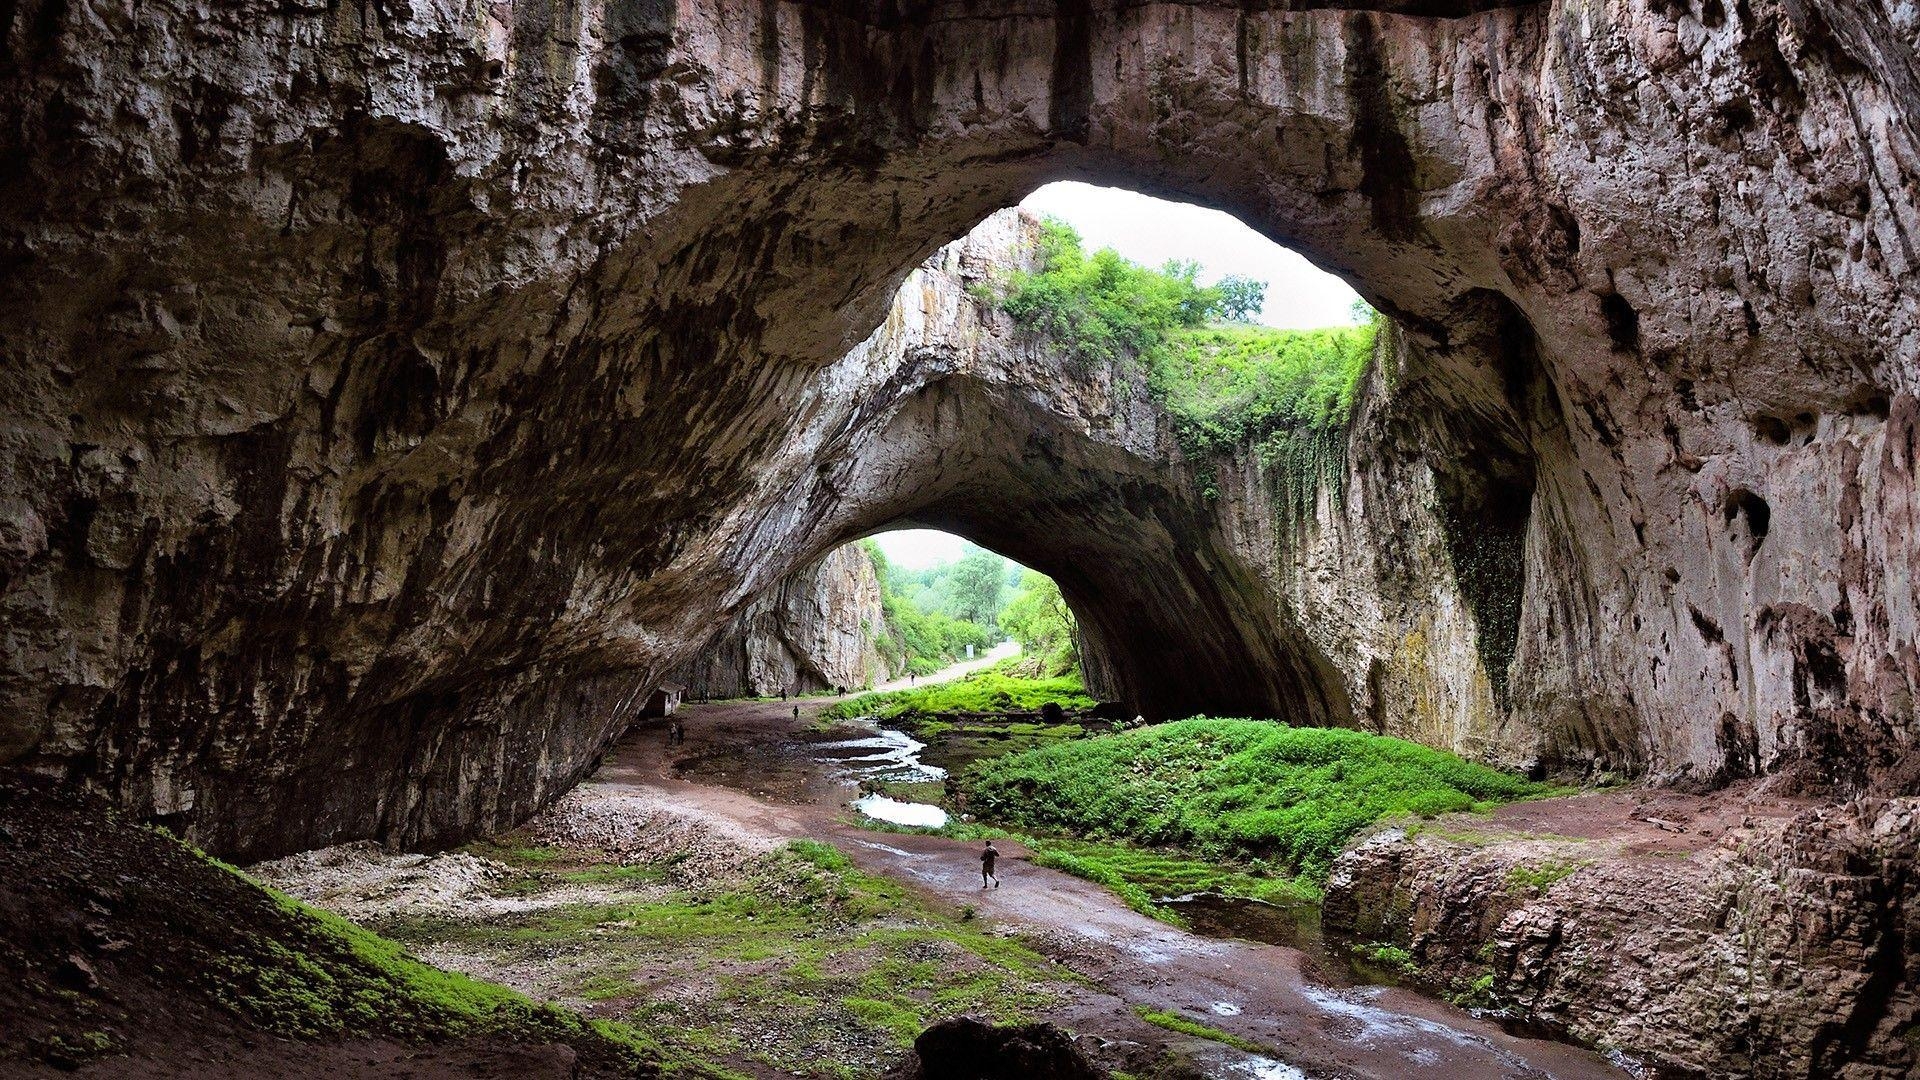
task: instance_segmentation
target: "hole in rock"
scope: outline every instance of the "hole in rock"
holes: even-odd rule
[[[1731,525],[1737,521],[1743,524],[1748,543],[1747,553],[1750,558],[1759,548],[1767,537],[1770,524],[1770,508],[1765,499],[1748,489],[1738,488],[1729,494],[1724,510],[1724,518]]]
[[[969,354],[986,364],[930,364],[914,371],[910,394],[886,417],[885,452],[834,467],[834,483],[857,493],[884,489],[846,515],[837,538],[919,527],[960,535],[1051,576],[1077,616],[1089,688],[1151,720],[1204,715],[1279,718],[1318,725],[1355,722],[1344,678],[1296,622],[1279,613],[1254,555],[1219,526],[1226,508],[1244,504],[1298,523],[1338,496],[1350,416],[1380,335],[1380,319],[1345,282],[1223,212],[1088,183],[1059,181],[1033,190],[1016,209],[992,214],[949,252],[974,306],[959,316],[998,322],[993,338],[1014,343],[1011,356],[961,343],[929,342],[925,355]]]
[[[1785,446],[1791,439],[1791,429],[1785,421],[1777,417],[1769,416],[1761,416],[1754,419],[1753,426],[1757,435],[1767,443],[1778,446]]]

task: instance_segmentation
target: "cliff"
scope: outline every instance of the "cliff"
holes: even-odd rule
[[[858,545],[842,545],[817,562],[795,572],[738,611],[728,625],[688,663],[669,678],[687,686],[687,696],[697,700],[865,688],[893,677],[876,639],[887,631],[879,581],[867,552]]]

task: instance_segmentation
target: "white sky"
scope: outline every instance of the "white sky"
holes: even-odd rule
[[[1266,303],[1260,321],[1272,326],[1303,329],[1352,323],[1351,306],[1359,297],[1342,280],[1315,267],[1301,256],[1274,243],[1224,212],[1189,204],[1169,202],[1134,192],[1064,180],[1040,187],[1020,203],[1023,208],[1061,218],[1075,227],[1089,252],[1108,246],[1135,262],[1156,268],[1170,259],[1193,260],[1201,265],[1200,281],[1210,283],[1231,273],[1267,282]]]
[[[878,534],[872,537],[890,562],[905,569],[916,570],[943,563],[957,562],[963,555],[963,540],[958,536],[934,530],[915,529],[893,531]]]

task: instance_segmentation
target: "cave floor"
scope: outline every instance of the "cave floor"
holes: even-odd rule
[[[669,748],[661,725],[639,728],[619,743],[590,783],[596,788],[645,794],[723,821],[745,834],[775,841],[805,839],[831,843],[861,870],[905,883],[936,906],[974,909],[982,920],[1021,939],[1087,980],[1088,988],[1041,1015],[1113,1049],[1112,1062],[1128,1045],[1182,1043],[1182,1037],[1143,1022],[1142,1010],[1182,1017],[1270,1051],[1273,1059],[1314,1076],[1415,1077],[1592,1077],[1625,1075],[1600,1056],[1566,1044],[1511,1035],[1497,1024],[1409,990],[1382,986],[1347,986],[1312,953],[1279,945],[1205,937],[1139,915],[1101,886],[1032,864],[1018,844],[1003,845],[1002,889],[981,891],[976,844],[926,834],[879,832],[860,826],[845,807],[849,787],[830,775],[780,767],[772,754],[757,766],[749,754],[741,777],[688,779],[684,763],[806,737],[824,700],[804,702],[797,720],[788,702],[726,702],[684,708],[686,742]],[[1200,1038],[1172,1047],[1210,1075],[1287,1077],[1298,1074],[1267,1059]],[[1606,811],[1532,809],[1543,825],[1572,827],[1572,817],[1614,818],[1633,796],[1605,792]],[[1690,842],[1691,833],[1670,833],[1648,824],[1646,843]]]

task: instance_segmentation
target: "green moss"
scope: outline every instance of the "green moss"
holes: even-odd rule
[[[304,904],[183,843],[196,857],[256,888],[281,915],[286,931],[271,937],[252,935],[213,953],[195,974],[212,999],[266,1031],[301,1039],[377,1035],[413,1041],[487,1034],[520,1040],[564,1042],[616,1060],[633,1071],[683,1068],[706,1076],[697,1063],[676,1060],[659,1043],[624,1025],[590,1023],[569,1009],[535,1002],[508,988],[428,965],[409,955],[402,945],[330,912]]]
[[[1135,1006],[1135,1012],[1144,1020],[1159,1027],[1182,1034],[1221,1043],[1250,1054],[1269,1055],[1273,1053],[1270,1049],[1256,1042],[1190,1019],[1178,1014],[1145,1006]]]
[[[1585,861],[1549,861],[1536,866],[1516,865],[1507,872],[1506,881],[1510,888],[1523,891],[1530,890],[1544,892],[1554,884],[1568,876],[1586,864]]]
[[[1388,943],[1374,942],[1362,944],[1357,943],[1350,946],[1352,951],[1368,962],[1389,970],[1401,973],[1413,973],[1417,968],[1411,953],[1405,949]]]
[[[121,1052],[121,1046],[111,1034],[101,1031],[89,1031],[72,1035],[50,1034],[33,1041],[30,1048],[33,1056],[64,1069],[75,1069],[92,1060]]]
[[[1269,859],[1315,882],[1324,878],[1335,855],[1352,836],[1385,816],[1485,809],[1547,790],[1540,785],[1417,744],[1345,729],[1294,728],[1273,721],[1194,719],[1062,743],[981,762],[962,777],[970,809],[985,819],[1008,826],[1176,848],[1210,859]]]
[[[569,1000],[606,1002],[632,1028],[684,1058],[726,1056],[748,1059],[781,1072],[830,1070],[814,1052],[823,1041],[890,1048],[904,1046],[928,1021],[968,1012],[1005,1022],[1022,1020],[1051,1005],[1074,977],[1016,941],[987,934],[978,924],[934,911],[896,882],[862,872],[832,845],[800,840],[766,858],[746,880],[729,886],[629,901],[565,904],[472,923],[415,917],[390,923],[389,931],[407,940],[439,944],[486,957],[500,968],[565,973],[556,993]],[[635,973],[712,988],[697,1004],[647,1000],[634,994]],[[791,1036],[777,1041],[758,1040],[752,1033],[776,1025]]]
[[[1457,980],[1452,990],[1444,996],[1449,1002],[1461,1008],[1478,1009],[1497,1008],[1498,1000],[1495,992],[1496,976],[1491,972],[1485,972],[1469,980]]]

